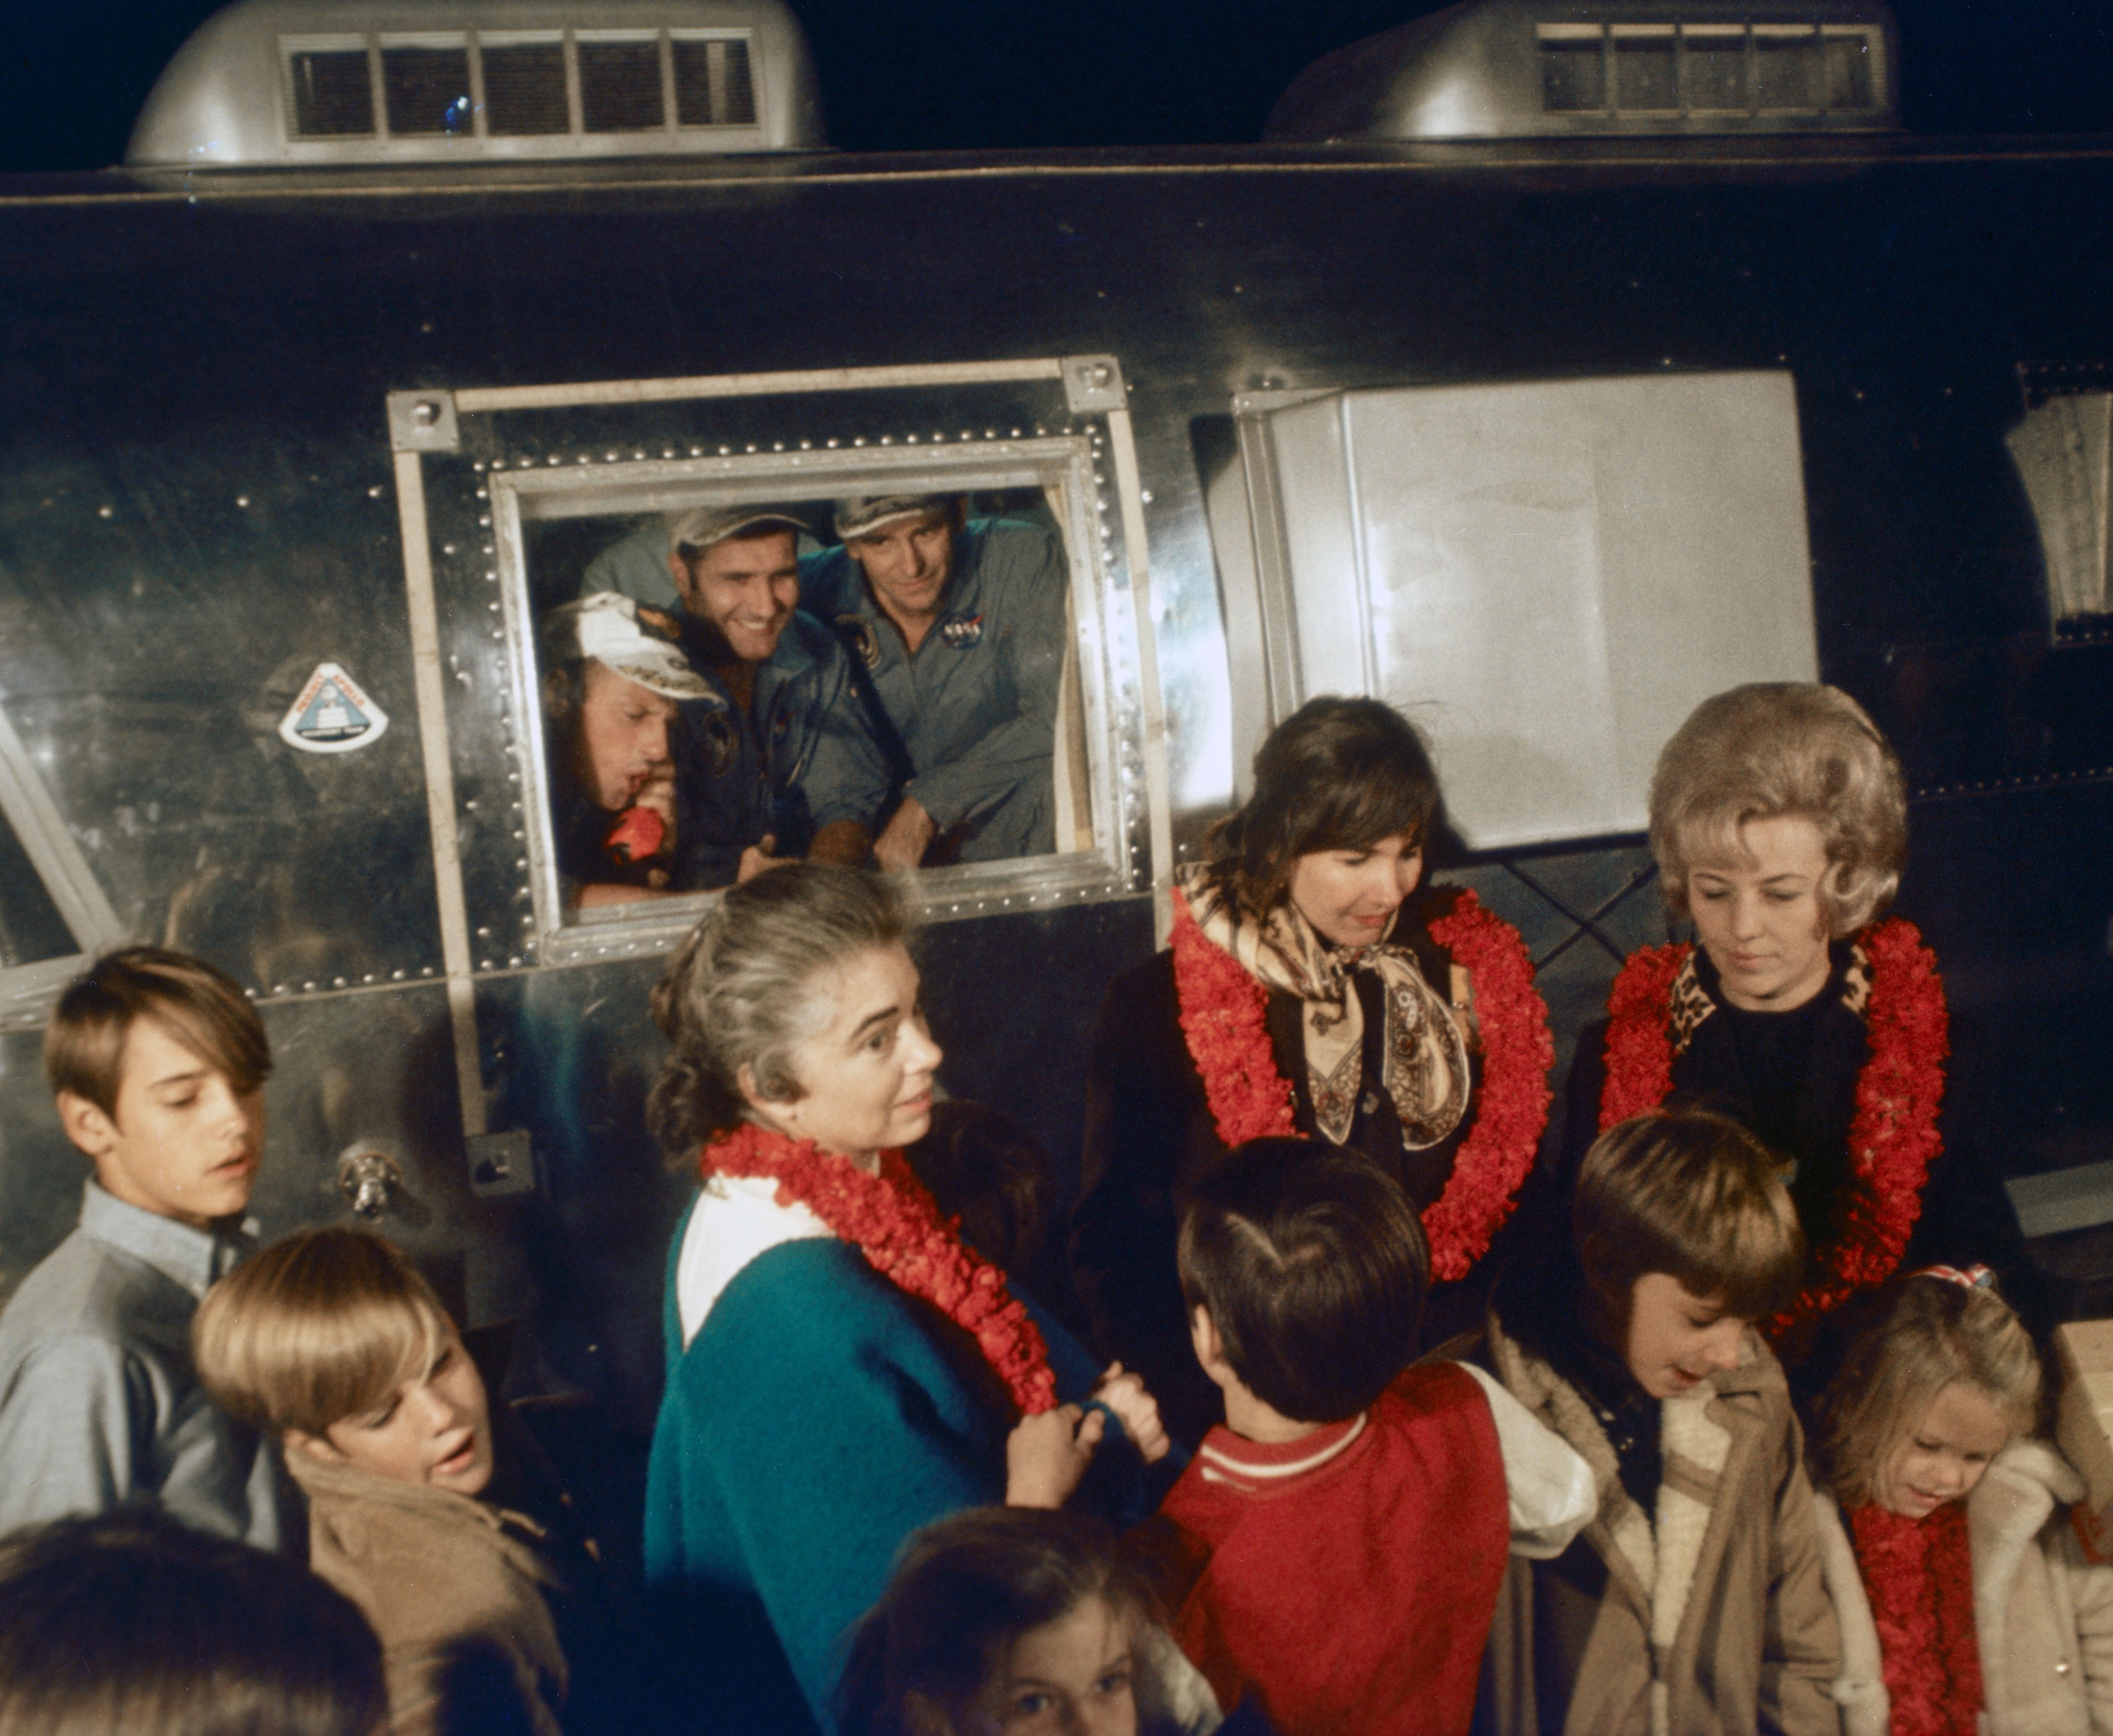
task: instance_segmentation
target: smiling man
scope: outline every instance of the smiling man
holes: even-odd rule
[[[995,860],[1053,851],[1053,747],[1066,633],[1066,573],[1061,547],[1047,531],[1022,522],[994,519],[964,523],[958,497],[901,494],[838,500],[833,517],[841,546],[808,560],[800,572],[808,610],[833,624],[863,669],[862,690],[878,736],[889,748],[900,799],[874,848],[882,866],[898,870],[925,863]]]
[[[186,1524],[270,1548],[282,1537],[277,1467],[253,1432],[231,1420],[208,1398],[194,1373],[188,1332],[206,1289],[247,1250],[243,1222],[266,1133],[262,1088],[272,1062],[262,1026],[240,988],[204,962],[157,948],[135,948],[105,956],[62,995],[47,1029],[43,1059],[63,1131],[94,1165],[77,1228],[25,1279],[0,1317],[0,1530],[135,1502],[157,1505]]]
[[[778,861],[805,857],[859,866],[870,852],[873,825],[887,798],[888,769],[853,687],[848,656],[828,629],[798,610],[801,581],[796,547],[801,522],[774,509],[737,506],[696,508],[673,525],[668,565],[683,606],[675,622],[682,648],[711,691],[682,705],[674,752],[678,803],[692,836],[678,847],[678,884],[710,888],[746,879]]]

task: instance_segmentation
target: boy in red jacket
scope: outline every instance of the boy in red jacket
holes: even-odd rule
[[[1426,1281],[1427,1251],[1418,1218],[1400,1188],[1367,1162],[1304,1140],[1267,1139],[1242,1147],[1196,1188],[1181,1227],[1179,1266],[1198,1360],[1225,1395],[1226,1424],[1212,1429],[1161,1507],[1193,1581],[1174,1625],[1176,1636],[1228,1707],[1253,1693],[1282,1734],[1465,1732],[1519,1502],[1535,1503],[1551,1532],[1537,1552],[1561,1549],[1590,1510],[1583,1465],[1524,1417],[1492,1415],[1508,1398],[1466,1367],[1440,1361],[1410,1368]],[[1508,1503],[1505,1441],[1521,1421],[1549,1451],[1526,1469],[1525,1487]]]

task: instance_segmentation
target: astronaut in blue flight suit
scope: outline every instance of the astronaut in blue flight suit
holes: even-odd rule
[[[668,566],[682,606],[673,620],[684,651],[711,692],[680,704],[674,753],[679,807],[687,836],[678,836],[677,885],[710,888],[745,879],[780,861],[805,857],[857,866],[865,863],[890,783],[888,766],[856,692],[847,655],[829,630],[798,610],[797,519],[769,508],[708,507],[691,510],[672,527]]]
[[[873,847],[882,866],[898,871],[924,862],[987,861],[1048,852],[1055,849],[1052,768],[1060,680],[1066,642],[1067,569],[1061,543],[1047,530],[1011,519],[963,521],[958,497],[905,494],[838,500],[833,515],[840,544],[801,563],[803,608],[833,625],[862,668],[860,686],[893,767],[901,800]]]

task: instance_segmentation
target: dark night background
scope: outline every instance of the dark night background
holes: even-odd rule
[[[1326,52],[1436,8],[1408,0],[793,0],[819,61],[832,142],[851,151],[1244,143],[1257,137],[1271,105],[1305,65]],[[1896,0],[1903,38],[1905,124],[1923,135],[2113,131],[2113,0]],[[12,0],[0,71],[0,172],[97,168],[120,160],[133,118],[158,71],[212,4]]]

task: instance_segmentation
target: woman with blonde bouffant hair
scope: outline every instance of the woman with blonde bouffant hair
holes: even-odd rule
[[[1988,1263],[2009,1274],[2024,1267],[2015,1222],[1992,1164],[1947,1149],[1950,1056],[1958,1047],[1935,958],[1913,925],[1888,912],[1906,865],[1907,788],[1898,757],[1861,706],[1832,685],[1782,683],[1741,686],[1703,701],[1661,751],[1650,790],[1650,841],[1673,925],[1691,926],[1695,943],[1641,949],[1628,959],[1609,994],[1608,1019],[1581,1035],[1568,1092],[1568,1148],[1580,1152],[1600,1131],[1661,1104],[1706,1104],[1739,1120],[1780,1158],[1812,1256],[1800,1295],[1773,1326],[1779,1348],[1792,1367],[1814,1352],[1818,1323],[1850,1296],[1886,1281],[1903,1262]]]

